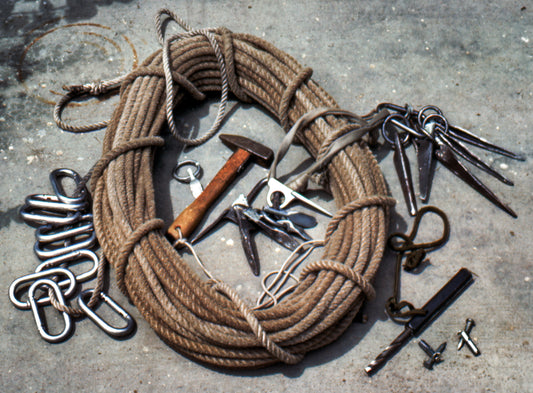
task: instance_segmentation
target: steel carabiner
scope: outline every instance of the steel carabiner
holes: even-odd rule
[[[68,225],[61,226],[51,225],[49,224],[38,227],[35,232],[36,240],[40,243],[51,243],[66,239],[91,232],[94,230],[93,219],[93,214],[85,214],[79,218],[79,220]]]
[[[127,336],[133,331],[136,325],[134,319],[117,303],[110,297],[103,292],[100,292],[100,298],[127,323],[125,327],[119,328],[112,326],[91,310],[85,300],[85,298],[90,298],[95,290],[93,289],[87,289],[78,295],[78,305],[93,322],[108,335],[115,338]]]
[[[33,314],[39,333],[44,340],[51,343],[58,343],[64,341],[69,335],[72,329],[72,321],[70,316],[66,311],[61,311],[64,320],[65,326],[61,333],[54,335],[50,334],[47,330],[46,323],[42,318],[39,309],[38,302],[35,298],[35,291],[40,287],[46,286],[53,290],[60,305],[65,306],[65,301],[62,293],[57,283],[49,279],[41,279],[36,281],[30,286],[28,294],[28,302],[32,310]]]
[[[60,202],[57,196],[42,194],[33,194],[27,196],[24,204],[19,213],[22,219],[29,225],[51,225],[55,226],[72,224],[78,221],[82,215],[81,210],[85,209],[85,205],[68,205]]]
[[[42,243],[37,241],[34,246],[34,251],[39,258],[43,260],[55,257],[75,251],[92,247],[96,242],[96,236],[94,230],[68,238],[66,237],[62,240],[69,240],[68,245],[63,244],[63,246],[52,243]]]
[[[80,283],[88,281],[92,279],[96,276],[98,270],[99,260],[98,256],[93,251],[86,249],[81,249],[65,254],[60,255],[56,257],[48,259],[38,265],[35,271],[37,273],[63,264],[68,265],[78,264],[82,261],[89,260],[87,261],[92,262],[93,266],[91,269],[77,275],[75,277],[76,282]]]
[[[77,204],[87,202],[88,191],[85,187],[78,189],[80,184],[82,183],[82,179],[80,175],[72,169],[64,168],[59,168],[61,169],[56,169],[50,173],[50,181],[53,189],[60,201],[66,204]],[[75,182],[76,186],[76,191],[80,194],[77,196],[68,196],[61,182],[61,179],[66,177],[71,178]]]
[[[69,270],[64,268],[57,267],[50,269],[44,270],[40,272],[29,274],[18,278],[12,282],[9,288],[9,298],[16,308],[23,310],[27,310],[31,308],[29,301],[24,302],[17,298],[17,293],[19,290],[20,285],[25,284],[48,277],[64,276],[68,278],[57,283],[57,284],[61,289],[68,285],[68,287],[62,297],[67,297],[67,298],[73,294],[76,288],[76,279],[73,273]],[[50,298],[47,296],[37,300],[38,305],[42,306],[50,304]]]

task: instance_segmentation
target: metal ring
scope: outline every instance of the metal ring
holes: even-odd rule
[[[184,160],[178,163],[175,167],[173,171],[173,177],[180,182],[189,184],[194,178],[198,178],[202,171],[202,169],[198,161],[190,159]],[[182,176],[179,175],[179,170],[186,166],[194,166],[196,169],[192,175]]]
[[[442,116],[443,115],[441,109],[433,105],[427,105],[420,109],[417,116],[418,124],[423,127],[424,121],[425,121],[424,117],[425,117],[424,113],[428,111],[433,111],[437,114]]]
[[[444,129],[440,131],[444,134],[448,133],[449,127],[448,122],[446,118],[441,114],[436,113],[426,116],[424,119],[422,126],[423,129],[426,129],[426,124],[427,126],[431,119],[431,122],[439,125],[444,128]]]
[[[400,114],[396,113],[394,113],[387,116],[382,125],[382,130],[381,128],[383,138],[392,146],[394,147],[395,146],[395,142],[390,137],[387,133],[387,128],[386,126],[390,123],[392,119],[397,118],[401,119],[405,121],[405,117]],[[403,139],[400,140],[401,144],[405,146],[409,143],[410,133],[406,131],[406,132],[403,133]],[[417,133],[416,134],[417,136],[421,136]]]

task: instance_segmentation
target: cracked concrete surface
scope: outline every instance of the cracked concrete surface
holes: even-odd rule
[[[0,384],[2,392],[66,392],[263,391],[524,392],[533,390],[529,360],[533,351],[532,262],[530,250],[533,182],[531,176],[533,78],[533,5],[525,1],[476,2],[350,1],[321,2],[247,1],[174,1],[168,4],[152,1],[3,0],[0,4],[0,283],[4,299],[0,304],[1,355]],[[452,232],[447,246],[429,255],[431,261],[420,275],[402,274],[402,297],[421,305],[463,265],[476,273],[476,281],[421,337],[434,347],[447,340],[444,361],[429,371],[421,366],[425,356],[413,340],[371,379],[362,370],[403,329],[386,318],[382,308],[391,291],[395,255],[387,252],[375,282],[377,298],[365,306],[366,323],[354,323],[338,341],[308,355],[302,363],[294,366],[280,365],[256,371],[232,371],[210,368],[190,361],[167,347],[119,292],[110,273],[109,293],[132,313],[139,327],[133,336],[123,341],[110,340],[87,319],[77,324],[74,335],[65,343],[50,346],[39,337],[31,313],[15,309],[6,296],[11,281],[35,268],[38,259],[33,255],[34,229],[23,223],[17,213],[27,194],[51,192],[47,174],[60,166],[86,173],[99,157],[104,130],[80,135],[60,131],[52,120],[52,103],[58,99],[62,86],[112,78],[126,73],[158,48],[152,16],[166,5],[194,27],[226,26],[233,31],[259,35],[314,70],[313,78],[346,109],[365,114],[380,102],[409,103],[417,108],[429,104],[438,105],[452,122],[526,157],[523,163],[481,151],[480,156],[516,183],[513,188],[474,171],[503,200],[519,214],[516,220],[504,214],[443,168],[437,168],[430,202],[448,213]],[[192,200],[187,187],[171,180],[171,170],[178,157],[199,159],[204,167],[204,186],[229,154],[215,140],[197,149],[183,151],[176,143],[169,143],[157,160],[158,214],[168,222]],[[276,122],[255,107],[236,105],[222,131],[250,134],[273,147],[284,135]],[[213,261],[214,253],[207,244],[198,246],[213,270],[252,299],[260,285],[250,274],[243,257],[229,269]],[[389,149],[376,148],[375,152],[393,195],[397,200],[390,231],[410,229],[412,221],[406,210]],[[102,101],[92,100],[67,110],[64,117],[77,125],[109,118],[117,98]],[[179,118],[181,128],[201,133],[208,128],[216,114],[217,96],[186,111]],[[477,322],[472,334],[483,355],[476,357],[455,350],[457,333],[469,316]],[[213,236],[218,253],[237,256],[241,253],[237,233],[228,225]],[[228,202],[266,172],[253,167],[226,197]],[[283,261],[287,254],[260,237],[260,254],[273,256],[273,266]],[[280,171],[288,171],[309,157],[303,149],[293,149]],[[429,222],[424,237],[438,230],[438,222]],[[319,237],[324,224],[312,234]]]

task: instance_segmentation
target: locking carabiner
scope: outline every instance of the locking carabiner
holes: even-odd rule
[[[30,287],[28,294],[28,301],[32,310],[33,314],[39,333],[44,340],[51,343],[58,343],[64,341],[70,334],[72,327],[72,321],[70,316],[66,311],[61,311],[65,325],[63,330],[60,334],[52,335],[47,331],[46,322],[42,319],[37,300],[35,298],[35,291],[40,287],[48,287],[53,290],[56,297],[60,305],[65,306],[65,301],[62,293],[57,283],[49,279],[41,279],[34,282]]]

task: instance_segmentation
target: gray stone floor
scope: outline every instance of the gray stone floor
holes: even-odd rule
[[[135,316],[139,328],[131,338],[119,342],[108,338],[89,321],[78,322],[74,335],[64,344],[50,345],[39,338],[31,313],[16,310],[6,297],[9,284],[35,267],[37,260],[33,253],[34,230],[22,222],[17,214],[27,194],[51,192],[47,174],[54,168],[68,167],[84,174],[99,157],[104,131],[77,135],[60,131],[53,123],[51,102],[57,100],[61,86],[115,77],[125,73],[158,48],[152,15],[164,4],[156,1],[1,0],[0,7],[0,287],[4,301],[0,302],[0,390],[4,392],[64,392],[269,391],[520,392],[533,391],[531,364],[533,337],[531,231],[533,185],[531,136],[533,89],[533,3],[525,1],[473,2],[357,1],[322,2],[248,1],[173,1],[166,5],[195,27],[226,26],[234,31],[259,35],[314,69],[313,78],[346,109],[365,114],[380,102],[409,103],[417,107],[429,104],[439,105],[451,121],[525,156],[526,162],[514,161],[491,154],[479,154],[516,183],[511,188],[481,173],[480,178],[518,213],[518,219],[511,219],[441,167],[436,172],[431,202],[448,213],[452,231],[448,245],[430,255],[431,262],[420,275],[403,274],[402,296],[421,305],[463,265],[476,273],[476,281],[421,337],[434,346],[448,342],[443,362],[430,371],[421,366],[425,357],[414,339],[374,377],[368,378],[362,369],[403,329],[386,318],[382,306],[391,293],[394,255],[386,254],[376,280],[377,298],[366,306],[367,323],[354,323],[336,343],[310,354],[297,366],[277,366],[257,371],[223,371],[201,366],[170,350],[117,290],[112,273],[109,292]],[[216,140],[198,149],[182,152],[176,144],[170,144],[157,162],[161,217],[168,221],[192,200],[186,187],[170,180],[170,172],[178,157],[199,159],[205,169],[204,186],[227,156]],[[272,146],[283,137],[276,123],[254,107],[237,106],[224,127],[224,132],[247,133]],[[412,221],[405,209],[389,151],[383,148],[375,150],[393,196],[398,200],[390,230],[408,230]],[[253,297],[259,286],[242,260],[229,270],[211,260],[210,268]],[[67,110],[66,117],[78,125],[110,117],[116,98]],[[217,98],[186,113],[180,119],[182,127],[203,132],[216,115]],[[456,333],[470,316],[478,322],[472,333],[483,354],[477,358],[456,349]],[[214,236],[220,258],[240,255],[236,230],[228,226]],[[231,199],[265,173],[254,167],[225,198]],[[308,157],[303,150],[295,148],[280,171],[287,171]],[[260,237],[260,252],[281,261],[287,256]],[[216,253],[201,244],[200,251],[207,261]],[[439,223],[431,222],[424,233],[429,239]],[[313,233],[319,238],[323,225]]]

